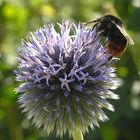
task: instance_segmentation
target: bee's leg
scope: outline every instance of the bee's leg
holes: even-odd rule
[[[114,57],[112,56],[111,55],[108,59],[108,61],[112,61],[110,60]]]
[[[95,40],[93,40],[89,43],[84,46],[87,46],[95,42],[99,39],[100,36],[101,38],[102,32],[100,32],[100,34],[99,32],[97,36],[96,34],[94,39]]]
[[[104,31],[100,31],[100,32],[96,30],[96,34],[95,37],[94,42],[98,40],[103,34]]]
[[[107,51],[108,53],[107,49],[108,45],[108,41],[109,41],[107,37],[106,36],[105,41],[103,45],[104,48],[106,48],[105,54]],[[111,60],[113,57],[111,54],[108,59],[108,61],[112,61]]]

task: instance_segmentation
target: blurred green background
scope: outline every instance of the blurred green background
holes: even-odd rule
[[[126,53],[121,57],[121,61],[117,62],[117,72],[120,78],[121,85],[119,89],[114,92],[120,95],[120,100],[116,101],[110,101],[115,106],[116,110],[114,113],[106,111],[110,120],[104,123],[100,123],[100,128],[97,128],[93,131],[90,130],[89,133],[84,136],[86,140],[140,140],[140,71],[140,0],[71,0],[4,0],[0,0],[0,92],[0,140],[61,140],[55,137],[55,133],[48,137],[44,137],[41,132],[35,129],[34,125],[33,125],[26,120],[24,115],[21,113],[17,103],[17,94],[15,94],[14,89],[18,84],[15,80],[13,69],[16,69],[17,61],[16,63],[17,49],[21,43],[21,38],[26,39],[30,31],[35,31],[38,27],[42,26],[47,23],[52,22],[57,22],[63,19],[68,19],[75,22],[84,21],[88,21],[97,17],[110,13],[118,16],[122,19],[126,26],[129,33],[135,42],[135,46],[128,46]],[[62,140],[69,140],[67,134]]]

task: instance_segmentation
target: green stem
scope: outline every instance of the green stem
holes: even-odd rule
[[[75,132],[73,134],[73,140],[84,140],[83,135],[80,129],[75,129]]]

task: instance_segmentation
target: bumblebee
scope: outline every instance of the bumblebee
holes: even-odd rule
[[[134,43],[130,36],[128,34],[125,30],[123,26],[123,24],[121,20],[116,17],[112,15],[108,15],[104,16],[95,20],[90,21],[85,24],[94,23],[95,23],[93,27],[92,28],[93,31],[95,28],[98,37],[102,36],[105,37],[106,41],[106,45],[105,45],[107,49],[108,52],[113,56],[117,56],[117,57],[122,55],[125,52],[127,44],[135,45],[134,44]]]

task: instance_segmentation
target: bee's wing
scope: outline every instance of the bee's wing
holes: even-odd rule
[[[121,27],[113,22],[112,22],[119,30],[125,37],[127,40],[129,44],[134,45],[134,41],[132,39],[125,30],[125,29]]]

